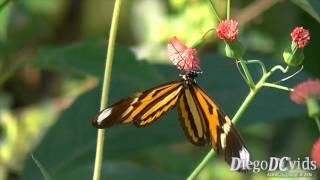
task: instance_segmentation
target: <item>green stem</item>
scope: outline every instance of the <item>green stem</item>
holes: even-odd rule
[[[263,85],[270,76],[274,71],[270,71],[262,76],[258,83],[254,86],[253,90],[251,90],[234,116],[232,120],[233,122],[234,123],[235,123],[240,119],[244,112],[247,108],[250,103],[251,103],[253,99],[259,91]],[[190,180],[192,180],[196,178],[201,171],[206,165],[213,156],[215,153],[213,149],[210,150],[210,151],[205,157],[193,171],[189,176],[187,179]]]
[[[100,106],[100,110],[102,110],[106,108],[108,98],[110,81],[111,73],[115,43],[116,36],[119,17],[122,0],[116,0],[115,2],[110,31],[109,37],[108,46],[106,57],[105,71],[104,75],[102,92]],[[97,139],[96,154],[94,168],[93,180],[100,180],[101,174],[103,155],[104,137],[105,131],[104,129],[100,129],[98,130]]]
[[[193,43],[192,47],[198,49],[204,44],[205,40],[205,39],[209,32],[210,34],[211,31],[215,31],[217,29],[214,28],[212,28],[210,29],[203,34],[201,38],[201,39],[198,40],[194,43]]]
[[[191,180],[195,179],[204,168],[209,161],[213,156],[215,153],[215,152],[212,148],[203,159],[193,171],[189,176],[187,179],[187,180]]]
[[[260,66],[264,75],[265,74],[267,73],[266,68],[264,64],[264,63],[259,60],[248,60],[244,62],[247,64],[255,64],[253,63],[260,65]]]
[[[213,9],[213,11],[218,21],[219,20],[220,22],[220,18],[214,5],[212,1],[210,0],[208,0],[210,4]]]
[[[283,73],[287,73],[289,70],[289,66],[288,66],[285,68],[284,68],[280,65],[276,65],[278,66],[274,66],[270,71],[272,73],[276,71],[277,70],[279,70]]]
[[[292,92],[294,90],[292,88],[286,87],[284,86],[271,83],[264,83],[263,86],[268,87],[274,88],[278,89]]]
[[[251,75],[249,71],[247,66],[242,58],[238,58],[238,60],[242,68],[247,80],[247,82],[251,90],[253,90],[255,87],[255,85]]]
[[[230,19],[230,12],[231,4],[231,0],[227,0],[227,19]]]
[[[320,121],[319,117],[316,117],[314,118],[318,128],[320,134]]]

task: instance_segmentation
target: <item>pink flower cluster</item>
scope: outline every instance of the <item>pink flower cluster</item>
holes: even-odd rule
[[[217,34],[217,35],[219,38],[227,41],[230,42],[236,39],[238,35],[239,32],[238,27],[238,22],[234,20],[228,19],[229,20],[224,20],[219,23],[216,30]]]
[[[320,169],[320,138],[318,138],[318,139],[314,144],[311,151],[311,159],[317,162],[316,163],[316,164],[319,169]]]
[[[290,99],[297,104],[304,104],[306,98],[312,96],[320,97],[320,80],[316,79],[318,80],[308,80],[301,83],[294,87],[294,91],[290,94]]]
[[[296,29],[295,27],[291,33],[291,36],[292,40],[298,48],[304,48],[308,43],[310,39],[309,31],[308,30],[303,28],[304,27],[296,27]]]
[[[200,61],[197,55],[197,52],[195,48],[189,47],[186,44],[179,40],[174,35],[171,39],[167,46],[167,52],[170,60],[178,69],[187,73],[191,71],[196,71],[200,70]],[[226,41],[230,43],[231,42],[238,38],[239,31],[238,26],[238,21],[230,19],[220,21],[216,29],[216,33],[219,38]],[[292,40],[298,48],[304,48],[308,43],[310,39],[309,31],[301,27],[296,27],[291,33]],[[312,82],[307,82],[308,86],[298,86],[294,93],[291,94],[291,99],[295,102],[299,104],[303,103],[306,95],[304,94],[311,95],[314,91],[308,88],[311,85],[317,87],[317,83],[313,84]]]
[[[191,48],[189,47],[184,43],[179,40],[174,36],[171,39],[167,46],[167,51],[169,58],[171,61],[178,69],[188,73],[188,72],[192,71],[196,71],[200,70],[200,61],[197,55],[197,52],[195,48]]]

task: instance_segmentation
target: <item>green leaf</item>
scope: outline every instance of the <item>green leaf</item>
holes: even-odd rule
[[[320,23],[320,2],[317,0],[291,0],[292,2],[302,9],[308,13],[315,19]]]
[[[105,42],[100,40],[94,39],[87,39],[77,43],[64,47],[49,47],[43,48],[39,50],[38,55],[32,62],[34,66],[42,69],[59,71],[64,72],[79,73],[87,75],[91,75],[95,76],[99,78],[103,78],[103,74],[105,63]],[[117,78],[124,79],[129,83],[133,85],[138,84],[137,87],[141,86],[146,86],[145,82],[153,82],[151,81],[145,81],[143,84],[138,81],[140,77],[145,77],[145,75],[150,73],[154,75],[154,78],[158,81],[162,79],[161,75],[157,72],[145,62],[140,60],[139,64],[131,52],[126,49],[121,47],[117,47],[115,54],[115,65],[113,69],[113,78]],[[141,73],[136,73],[137,69],[141,71]]]

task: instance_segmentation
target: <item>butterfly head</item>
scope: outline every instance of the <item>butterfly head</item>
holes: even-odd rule
[[[201,72],[203,71],[190,71],[186,73],[182,73],[179,75],[183,78],[181,79],[188,80],[193,80],[194,81],[198,75],[199,74],[203,73]]]

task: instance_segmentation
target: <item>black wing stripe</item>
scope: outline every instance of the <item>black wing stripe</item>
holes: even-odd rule
[[[188,105],[189,111],[190,113],[191,111],[193,121],[195,125],[197,132],[198,137],[203,138],[204,138],[205,134],[203,123],[203,116],[195,100],[195,98],[191,91],[190,92],[190,88],[186,88],[185,93],[185,97]]]
[[[140,112],[136,117],[135,125],[139,127],[147,125],[160,117],[166,112],[168,111],[175,106],[177,102],[179,97],[180,97],[183,86],[182,85],[177,87],[177,89],[175,89],[163,95],[156,100],[152,101],[149,105],[145,107],[145,109]]]
[[[228,116],[227,117],[218,106],[200,87],[195,84],[195,91],[203,111],[204,111],[204,114],[208,114],[207,118],[209,124],[212,141],[212,146],[214,147],[218,154],[222,155],[227,162],[231,165],[232,159],[234,157],[240,158],[246,161],[249,161],[250,155],[246,147],[245,146],[243,141],[235,127],[232,123]],[[210,108],[206,110],[206,107],[211,107],[209,106],[213,107],[211,112]],[[208,106],[204,106],[204,104],[208,104]]]
[[[201,122],[204,132],[205,135],[207,140],[211,139],[210,133],[208,128],[209,126],[209,117],[206,115],[205,110],[212,111],[212,107],[213,108],[209,103],[203,103],[201,104],[199,97],[197,94],[198,93],[194,82],[193,86],[191,86],[190,90],[197,106],[197,108],[199,112],[200,115],[201,113]]]
[[[190,91],[189,92],[189,87],[186,87],[184,92],[181,96],[179,100],[178,106],[178,110],[180,122],[186,135],[188,138],[193,144],[201,146],[206,144],[207,143],[206,138],[203,127],[201,123],[203,117],[198,110],[196,103]]]
[[[163,106],[164,106],[169,102],[174,99],[180,94],[182,87],[183,86],[178,86],[174,89],[172,89],[166,93],[160,96],[156,99],[155,99],[147,105],[146,105],[144,109],[138,113],[135,117],[136,120],[136,118],[140,119],[144,119],[151,114],[156,111],[157,111],[157,109],[162,107]]]
[[[200,108],[199,108],[201,111],[204,117],[205,122],[204,123],[206,126],[206,133],[208,141],[209,142],[214,145],[215,145],[215,143],[211,143],[212,141],[215,142],[217,141],[217,133],[216,131],[219,126],[217,110],[217,108],[216,106],[209,97],[207,97],[203,94],[203,90],[194,83],[193,86],[195,98],[196,98]]]
[[[152,102],[157,100],[161,96],[169,91],[173,91],[178,88],[183,84],[183,80],[178,80],[180,81],[175,81],[164,84],[150,89],[127,98],[121,100],[107,108],[99,112],[92,120],[92,125],[97,128],[107,128],[117,124],[133,122],[131,121],[136,120],[133,115],[135,115],[145,108],[145,106]]]
[[[178,112],[181,125],[186,135],[191,142],[196,145],[199,145],[199,138],[195,135],[198,134],[196,127],[195,127],[193,118],[187,103],[185,95],[184,94],[180,97],[178,105]]]
[[[138,120],[143,114],[145,112],[149,109],[155,104],[165,97],[166,97],[177,90],[177,89],[181,88],[182,84],[182,81],[178,82],[176,82],[172,84],[168,84],[165,88],[161,87],[159,88],[162,90],[156,89],[152,89],[142,93],[141,97],[134,103],[129,107],[130,111],[123,114],[123,118],[125,119],[132,120]]]

